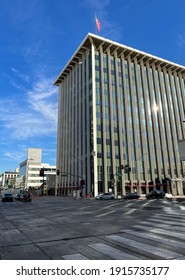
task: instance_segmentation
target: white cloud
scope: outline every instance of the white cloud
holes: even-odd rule
[[[42,100],[50,97],[56,94],[56,89],[52,84],[54,79],[49,79],[42,76],[33,84],[33,86],[32,90],[28,91],[27,93],[30,100],[30,102],[37,102],[38,100]]]
[[[14,152],[4,152],[4,157],[7,158],[8,158],[14,161],[19,161],[17,160],[22,161],[25,157],[25,153],[20,151],[21,152],[12,151]]]
[[[25,82],[29,83],[30,81],[30,80],[29,76],[25,74],[20,72],[16,69],[12,67],[11,69],[14,74],[18,77]]]
[[[16,139],[24,139],[54,134],[56,133],[57,125],[57,88],[53,87],[53,79],[48,79],[43,76],[38,78],[37,78],[35,82],[33,83],[32,90],[28,90],[25,94],[24,99],[18,101],[16,95],[14,99],[9,100],[4,98],[0,100],[0,111],[1,127],[3,126],[7,130],[9,135]]]
[[[56,88],[52,85],[53,79],[49,79],[42,76],[38,81],[36,81],[34,85],[32,90],[27,92],[28,97],[28,101],[32,109],[40,114],[51,122],[52,122],[55,127],[56,127],[57,121],[57,102],[55,101],[56,102],[52,101],[56,98],[57,94],[57,88]]]
[[[177,44],[181,47],[183,47],[185,44],[185,35],[183,34],[178,34],[177,37]]]

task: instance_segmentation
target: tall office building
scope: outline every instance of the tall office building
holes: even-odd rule
[[[79,185],[81,179],[85,179],[85,190],[87,194],[92,191],[95,196],[101,192],[107,192],[112,188],[116,195],[122,195],[126,193],[136,191],[140,193],[145,193],[156,187],[177,195],[183,194],[183,167],[179,157],[178,141],[185,138],[184,116],[185,108],[185,67],[92,34],[88,34],[72,57],[54,82],[59,88],[58,132],[57,165],[61,176],[57,176],[57,187],[60,195],[69,187]]]

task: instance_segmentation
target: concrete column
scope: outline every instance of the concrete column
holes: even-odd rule
[[[93,44],[94,43],[91,43],[92,61],[92,96],[93,120],[93,152],[92,150],[93,155],[93,159],[94,175],[93,182],[94,180],[94,196],[98,195],[98,180],[97,163],[97,130],[96,113],[96,89],[95,72],[95,48]]]

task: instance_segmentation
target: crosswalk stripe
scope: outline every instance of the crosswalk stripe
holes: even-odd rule
[[[185,260],[185,256],[183,256],[176,259],[177,260]]]
[[[142,229],[146,229],[147,231],[149,227],[150,229],[154,228],[154,224],[153,224],[150,222],[144,221],[139,224],[141,225],[134,225],[131,227]],[[173,226],[173,229],[177,231],[177,230],[179,231],[183,231],[181,232],[185,231],[185,227],[184,229],[182,226]],[[164,228],[164,225],[162,224],[155,224],[155,227],[160,228]],[[169,225],[165,225],[165,229],[168,230],[172,231],[171,230],[171,226]]]
[[[90,260],[83,255],[78,253],[77,254],[63,255],[62,258],[66,260]]]
[[[148,220],[146,221],[141,221],[140,224],[149,225],[150,226],[154,226],[155,224],[155,227],[163,228],[164,226],[164,224],[163,223],[159,223],[159,219],[157,224],[157,222],[153,222]],[[166,227],[169,225],[165,225]]]
[[[176,232],[172,232],[171,228],[170,231],[165,231],[162,229],[151,229],[150,231],[154,233],[158,233],[167,236],[165,235],[175,237],[181,239],[181,240],[185,240],[185,234],[183,233]]]
[[[153,228],[152,224],[151,226],[139,225],[133,225],[132,228],[140,229],[147,230],[147,231],[152,229]]]
[[[105,207],[99,208],[101,209],[94,210],[94,213],[101,211],[105,211],[104,210],[115,206],[115,204],[111,204]]]
[[[184,217],[180,216],[182,217],[177,216],[177,213],[176,215],[172,214],[167,214],[162,213],[154,215],[154,218],[157,217],[168,219],[179,221],[183,221],[183,220],[185,217],[184,215]]]
[[[164,220],[163,218],[162,223],[165,224],[163,223],[170,225],[185,225],[185,223],[183,222],[178,221]],[[159,219],[158,218],[154,219],[156,218],[151,218],[153,219],[148,219],[148,221],[157,222],[159,222]]]
[[[83,210],[87,208],[91,207],[91,205],[88,206],[80,207],[79,210]]]
[[[175,247],[184,248],[185,250],[185,243],[183,242],[177,241],[170,239],[162,237],[157,236],[152,234],[152,235],[149,233],[143,232],[145,233],[141,232],[136,231],[138,232],[131,230],[123,230],[121,231],[138,237],[139,237],[149,240],[160,242],[163,244],[165,244]]]
[[[167,213],[171,215],[176,216],[177,215],[177,211],[175,209],[167,208],[169,207],[164,207],[163,209],[165,214],[166,213]],[[178,213],[178,216],[182,216],[183,218],[184,214],[182,213]]]
[[[96,217],[100,217],[108,215],[116,211],[114,210],[107,212],[97,215],[96,216]]]
[[[146,244],[132,240],[129,239],[118,235],[113,235],[109,236],[105,236],[110,239],[118,242],[122,244],[136,248],[143,251],[147,252],[151,254],[156,255],[165,259],[172,259],[180,257],[182,257],[182,255],[171,251],[166,249],[158,248],[154,246]]]
[[[154,223],[150,222],[152,221],[141,221],[140,224],[148,225],[152,227],[154,226]],[[157,227],[164,227],[164,225],[160,223],[155,223],[156,228]]]
[[[105,255],[117,260],[139,260],[139,258],[135,256],[112,247],[112,246],[107,245],[103,243],[94,243],[96,244],[87,245],[90,247],[100,252]]]
[[[138,209],[130,209],[129,211],[125,212],[124,211],[124,215],[128,215],[132,213]]]

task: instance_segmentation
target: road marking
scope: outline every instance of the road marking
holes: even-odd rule
[[[112,207],[116,205],[114,204],[110,204],[112,205],[109,205],[105,207],[103,207],[92,212],[95,213],[101,211],[105,209],[111,208]]]
[[[162,228],[165,226],[161,223],[160,225],[160,223],[156,223],[155,221],[155,223],[150,221],[141,221],[140,224],[149,225],[150,227],[154,227],[153,226]]]
[[[167,236],[165,235],[175,237],[181,239],[181,240],[185,240],[185,235],[184,233],[180,233],[175,231],[176,232],[172,232],[170,228],[170,231],[165,231],[161,229],[151,229],[151,232],[157,233]]]
[[[132,209],[128,211],[123,213],[124,215],[128,215],[135,211],[136,211],[136,209]]]
[[[164,220],[163,218],[162,222],[163,226],[164,224],[171,225],[183,225],[181,226],[185,225],[185,223],[183,222],[176,221]],[[159,221],[159,219],[155,218],[151,218],[153,219],[148,219],[148,221],[154,222],[158,223]]]
[[[185,256],[183,256],[176,259],[177,260],[185,260]]]
[[[78,209],[81,210],[91,207],[91,205],[87,206],[81,207]]]
[[[108,215],[116,211],[114,210],[107,212],[102,214],[96,215],[96,217],[100,217]]]
[[[147,206],[149,206],[147,205],[152,203],[152,200],[146,200],[148,201],[144,201],[143,205],[140,207],[142,208]]]
[[[139,258],[131,254],[129,254],[118,249],[114,248],[111,246],[107,245],[103,243],[98,243],[89,245],[88,246],[100,252],[105,255],[114,258],[112,259],[121,260],[139,260]]]
[[[153,225],[148,226],[140,225],[134,225],[131,227],[145,230],[149,231],[147,230],[149,230],[153,228]],[[122,231],[122,230],[121,229],[121,231]]]
[[[122,244],[136,248],[143,251],[147,252],[151,254],[156,255],[165,259],[172,259],[182,257],[182,255],[171,251],[153,246],[135,241],[118,235],[113,235],[109,236],[105,236],[110,239],[118,242]]]
[[[178,247],[180,248],[184,248],[185,250],[185,243],[183,242],[173,240],[162,237],[157,236],[152,234],[152,236],[150,233],[134,231],[132,230],[122,230],[122,232],[130,234],[134,236],[136,236],[149,240],[160,242],[163,244],[166,244],[172,246],[176,248]]]
[[[177,216],[177,212],[176,215],[172,214],[164,214],[166,213],[162,214],[164,213],[160,214],[154,215],[154,218],[163,217],[161,218],[165,217],[163,218],[173,220],[179,221],[177,220],[182,221],[182,218],[185,218],[185,216],[183,217],[181,217]]]
[[[172,226],[171,228],[171,225],[163,224],[153,223],[145,221],[141,221],[143,222],[140,222],[140,225],[142,229],[143,225],[146,225],[150,227],[151,228],[155,228],[153,227],[158,228],[164,228],[164,226],[166,230],[171,230]],[[185,231],[185,227],[179,226],[175,226],[174,229],[180,231]]]
[[[64,255],[61,257],[64,258],[66,260],[90,260],[88,258],[81,254],[77,253],[78,254]]]

